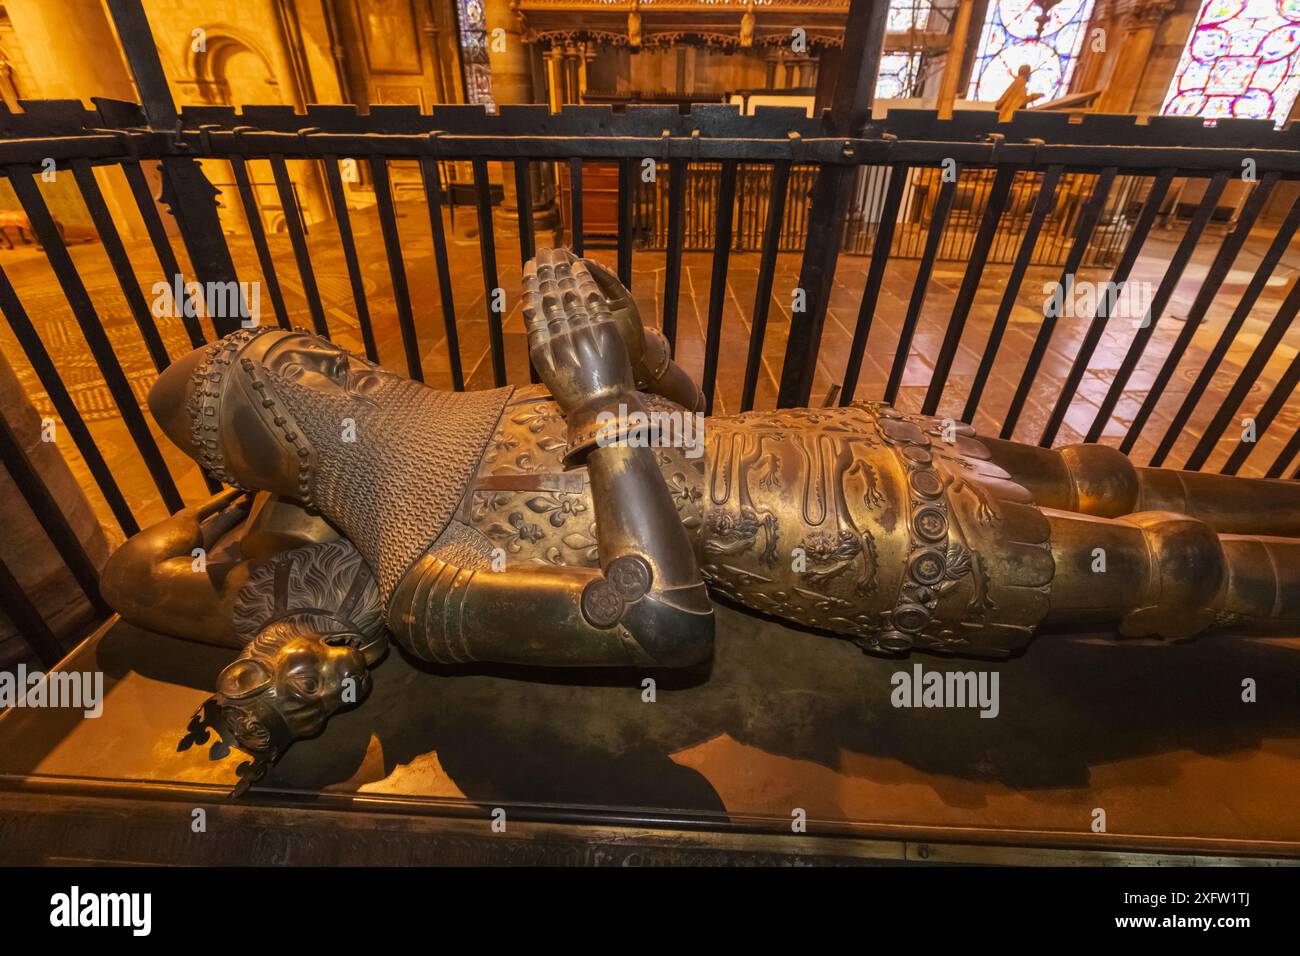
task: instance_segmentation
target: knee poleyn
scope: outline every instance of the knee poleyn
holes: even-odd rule
[[[1138,472],[1129,459],[1115,448],[1098,444],[1082,444],[1060,448],[1058,452],[1067,469],[1071,486],[1072,510],[1101,517],[1118,517],[1132,513],[1138,506],[1140,495],[1140,484]]]
[[[1147,548],[1149,568],[1140,603],[1121,620],[1120,633],[1130,637],[1153,636],[1168,638],[1188,637],[1214,625],[1215,611],[1225,580],[1225,560],[1219,537],[1210,526],[1201,520],[1168,512],[1145,512],[1126,516],[1121,521],[1141,529]]]

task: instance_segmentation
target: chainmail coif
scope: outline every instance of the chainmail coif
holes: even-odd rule
[[[314,449],[316,466],[311,477],[314,502],[324,516],[344,532],[373,569],[385,607],[406,570],[422,555],[447,525],[478,466],[512,388],[467,392],[441,392],[410,380],[398,379],[364,399],[312,390],[274,376],[274,386]],[[343,441],[344,421],[350,418],[355,422],[355,441]]]

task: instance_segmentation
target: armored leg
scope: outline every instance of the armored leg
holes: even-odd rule
[[[1139,512],[1162,511],[1197,517],[1221,534],[1300,536],[1300,482],[1240,477],[1134,466],[1126,456],[1110,446],[1091,444],[1050,449],[994,439],[983,439],[995,461],[1032,494],[1036,503],[1042,507],[1112,518]]]
[[[1300,540],[1217,533],[1206,520],[1169,512],[1141,512],[1113,520],[1057,511],[1047,511],[1056,570],[1051,589],[1047,628],[1117,628],[1125,636],[1187,637],[1216,625],[1277,631],[1300,623]]]

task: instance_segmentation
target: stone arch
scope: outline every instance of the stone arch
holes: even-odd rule
[[[204,50],[193,50],[193,33],[186,37],[185,58],[197,90],[204,103],[214,105],[278,104],[283,102],[278,77],[270,57],[255,38],[239,28],[225,23],[198,25],[204,32]]]

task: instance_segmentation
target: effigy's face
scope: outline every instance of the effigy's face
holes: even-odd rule
[[[399,377],[321,337],[304,333],[293,333],[277,340],[267,351],[262,362],[267,371],[280,378],[323,393],[341,393],[350,398],[371,401],[374,395]]]
[[[183,358],[165,371],[150,393],[149,405],[171,439],[200,463],[218,481],[251,490],[266,490],[308,501],[316,451],[302,415],[339,423],[379,404],[382,391],[405,380],[314,334],[276,329],[238,331]]]

